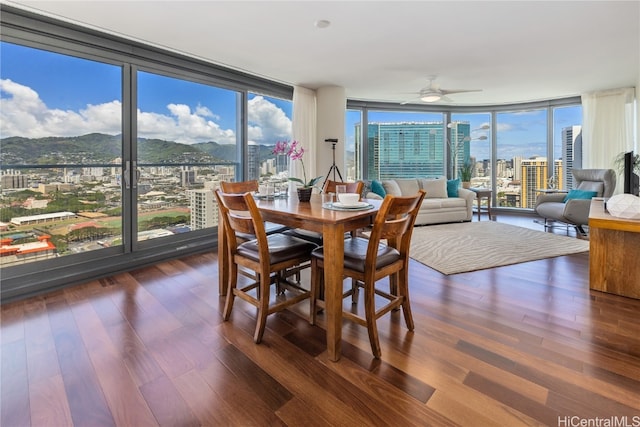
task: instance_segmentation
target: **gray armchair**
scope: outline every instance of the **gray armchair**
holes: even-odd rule
[[[586,235],[583,226],[588,224],[589,211],[591,199],[571,199],[564,202],[566,195],[565,193],[546,193],[538,195],[535,205],[535,212],[540,216],[545,219],[545,229],[548,225],[548,220],[559,221],[574,226],[580,234]],[[616,174],[614,170],[610,169],[572,169],[572,174],[574,178],[575,188],[579,190],[594,191],[597,193],[597,197],[611,197],[615,189],[616,183]]]

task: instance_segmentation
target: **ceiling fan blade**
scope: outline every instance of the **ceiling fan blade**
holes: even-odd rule
[[[479,92],[483,90],[481,89],[475,89],[471,90],[440,90],[443,95],[459,93],[474,92]]]
[[[407,100],[400,103],[400,105],[403,105],[411,103],[419,99],[420,98],[416,98],[408,100]]]

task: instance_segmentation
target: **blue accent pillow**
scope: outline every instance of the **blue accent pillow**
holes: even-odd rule
[[[447,180],[447,193],[448,197],[458,197],[458,189],[460,185],[460,179],[458,178],[459,179]]]
[[[383,198],[386,196],[386,192],[381,182],[376,180],[373,180],[371,184],[371,191],[376,194]]]
[[[590,199],[598,195],[596,191],[591,191],[572,189],[567,194],[563,200],[563,202],[567,202],[568,200],[575,199]]]

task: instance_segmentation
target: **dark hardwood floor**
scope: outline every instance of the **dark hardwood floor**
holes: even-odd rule
[[[414,261],[411,266],[410,288],[416,328],[412,334],[406,330],[400,312],[379,319],[382,360],[372,359],[365,329],[347,322],[343,329],[343,358],[337,363],[327,361],[321,315],[317,327],[307,323],[308,302],[270,317],[262,345],[253,344],[254,309],[238,299],[230,322],[221,321],[223,299],[217,293],[217,254],[213,252],[158,264],[27,300],[2,305],[1,314],[2,369],[1,374],[1,426],[176,426],[279,425],[302,426],[424,425],[501,426],[538,425],[562,426],[615,424],[575,424],[599,418],[640,425],[640,301],[588,290],[588,253],[572,255],[447,277]],[[497,220],[540,229],[531,218],[498,214]]]

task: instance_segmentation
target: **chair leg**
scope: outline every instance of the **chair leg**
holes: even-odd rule
[[[236,263],[231,263],[229,275],[229,282],[226,296],[225,305],[223,313],[223,318],[225,321],[229,320],[233,306],[235,297],[235,290],[237,286],[238,276],[238,267]]]
[[[399,277],[399,281],[398,286],[399,290],[399,294],[402,298],[402,309],[405,320],[406,325],[408,330],[413,331],[414,329],[414,323],[411,310],[409,297],[408,280],[408,270],[409,269],[405,268],[398,273]]]
[[[372,285],[365,283],[364,294],[365,312],[365,316],[370,343],[373,355],[378,360],[381,356],[381,351],[378,334],[375,310],[375,292],[373,288],[374,284]]]
[[[271,278],[269,274],[262,274],[260,277],[259,289],[260,293],[256,328],[254,334],[254,342],[257,344],[261,342],[265,329],[269,306]]]
[[[356,279],[352,279],[352,288],[351,290],[352,304],[357,304],[359,297],[359,285],[357,280]]]

